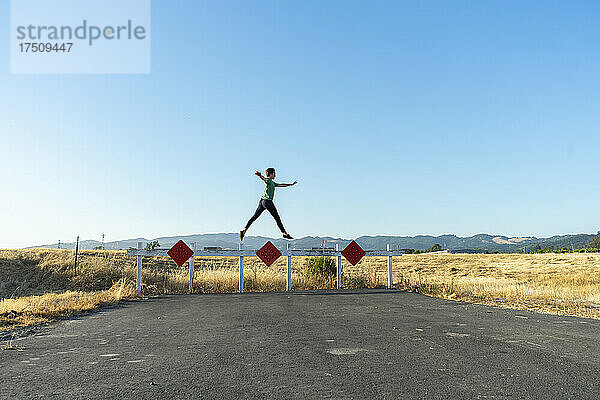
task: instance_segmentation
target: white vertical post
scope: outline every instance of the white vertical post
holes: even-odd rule
[[[287,273],[286,286],[286,290],[289,291],[291,290],[291,256],[288,252],[287,261]],[[287,243],[287,249],[289,253],[289,243]]]
[[[337,259],[337,289],[340,289],[341,287],[341,269],[342,271],[341,262],[341,256],[342,255],[338,254]],[[336,243],[336,252],[339,251],[339,245],[340,244]]]
[[[388,255],[388,288],[391,289],[393,285],[392,268],[392,254]],[[387,244],[387,250],[389,253],[390,249],[390,245],[388,244]]]
[[[141,293],[141,289],[142,271],[142,256],[138,254],[137,259],[137,271],[136,286],[136,290]],[[137,244],[137,248],[138,250],[142,250],[142,242],[138,242]]]
[[[243,294],[244,286],[243,270],[244,266],[243,261],[243,256],[240,255],[239,260],[239,292]],[[239,247],[240,252],[242,249],[242,245],[240,242]]]
[[[194,261],[194,257],[196,250],[196,242],[194,242],[193,245],[192,250],[193,248],[193,253],[190,259],[189,266],[189,292],[193,294],[194,274],[195,266]]]

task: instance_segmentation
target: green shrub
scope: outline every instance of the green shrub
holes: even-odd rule
[[[145,250],[147,251],[151,251],[159,248],[160,246],[159,242],[155,240],[155,241],[150,242],[146,244]]]
[[[437,252],[442,250],[442,246],[441,245],[436,243],[426,250],[424,251],[427,252]]]
[[[335,260],[333,257],[321,256],[316,257],[311,257],[306,259],[304,265],[304,273],[307,277],[312,278],[322,278],[326,279],[328,278],[335,277],[337,272],[337,268]]]

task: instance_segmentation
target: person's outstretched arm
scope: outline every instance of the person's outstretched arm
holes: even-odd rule
[[[278,183],[277,182],[276,187],[289,187],[294,185],[297,184],[297,181],[292,182],[294,183]]]
[[[256,170],[255,175],[256,175],[262,180],[266,183],[267,182],[267,178],[263,176],[262,176],[261,172],[257,171]]]

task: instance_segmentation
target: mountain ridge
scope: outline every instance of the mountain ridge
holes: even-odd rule
[[[523,237],[510,237],[502,235],[493,235],[482,233],[467,237],[462,237],[452,234],[435,236],[431,235],[401,236],[379,235],[363,235],[354,240],[365,249],[385,249],[388,244],[394,249],[409,249],[424,250],[436,244],[453,251],[465,252],[480,251],[497,251],[502,252],[529,251],[538,246],[544,248],[548,247],[561,248],[583,248],[593,239],[594,234],[579,234],[557,235],[545,238],[538,238],[533,236]],[[161,248],[169,248],[178,241],[182,240],[188,244],[197,243],[197,248],[208,247],[238,248],[239,238],[237,233],[212,233],[202,234],[163,236],[151,239],[138,238],[115,241],[105,243],[105,250],[120,250],[137,247],[137,242],[142,242],[143,246],[152,241],[158,241]],[[244,249],[258,249],[269,239],[277,248],[284,248],[289,244],[291,248],[336,247],[334,245],[346,246],[352,239],[338,238],[327,236],[308,236],[292,240],[262,236],[247,236],[244,241]],[[93,249],[101,246],[101,242],[94,240],[84,240],[79,242],[79,248],[83,250]],[[31,246],[26,248],[58,248],[58,243],[38,246]],[[75,249],[75,242],[61,243],[61,248],[70,249]]]

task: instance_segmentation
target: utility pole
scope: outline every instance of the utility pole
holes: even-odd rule
[[[102,237],[102,242],[101,249],[104,250],[105,250],[104,241],[105,235],[103,232]]]

